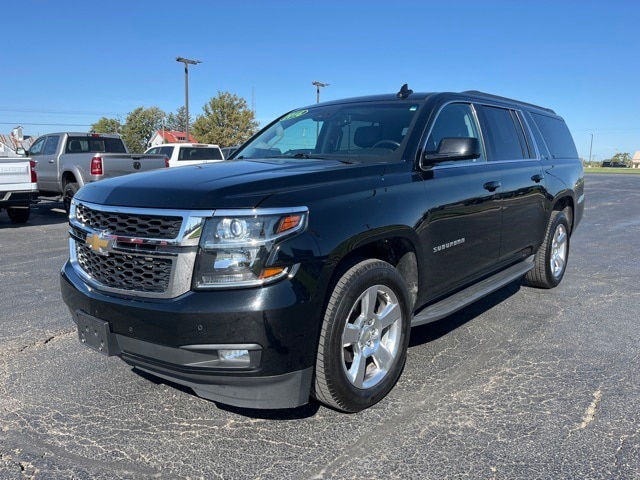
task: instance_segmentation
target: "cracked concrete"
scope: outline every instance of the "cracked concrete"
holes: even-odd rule
[[[640,281],[640,264],[628,261],[628,254],[608,246],[627,244],[638,236],[640,212],[621,210],[618,205],[640,202],[640,179],[615,176],[587,176],[587,214],[573,239],[569,270],[560,287],[544,292],[515,283],[441,322],[414,329],[406,366],[399,382],[388,398],[369,410],[353,415],[340,414],[313,403],[288,412],[242,410],[226,407],[195,397],[189,391],[135,372],[117,358],[103,357],[80,344],[69,314],[58,295],[58,271],[67,254],[65,219],[39,205],[28,225],[16,229],[0,222],[1,329],[0,334],[0,479],[280,479],[405,478],[562,479],[640,479],[640,292],[629,287]],[[628,222],[625,229],[611,228],[619,222]]]

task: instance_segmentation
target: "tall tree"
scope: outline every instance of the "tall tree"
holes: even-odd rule
[[[203,106],[203,114],[197,117],[193,125],[193,132],[198,141],[206,143],[213,143],[223,146],[231,146],[241,144],[254,134],[259,125],[255,118],[254,112],[248,108],[246,100],[228,92],[218,92],[218,96],[213,98]]]
[[[165,114],[162,110],[156,107],[151,107],[146,109],[142,107],[138,107],[127,115],[125,124],[122,128],[122,136],[125,143],[131,152],[136,153],[143,153],[147,147],[149,142],[155,131],[161,129],[162,121]]]
[[[102,117],[99,121],[91,125],[90,133],[120,133],[122,126],[119,120],[111,118]]]
[[[186,108],[183,106],[179,107],[175,113],[169,113],[166,118],[165,123],[165,129],[168,130],[184,132],[186,131]],[[192,115],[189,115],[189,125],[193,125],[193,119]]]

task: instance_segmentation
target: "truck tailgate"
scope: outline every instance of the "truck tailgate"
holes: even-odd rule
[[[115,177],[131,173],[153,170],[166,167],[166,155],[160,155],[114,154],[107,154],[103,153],[98,155],[103,159],[103,178]]]
[[[6,191],[9,190],[32,190],[30,164],[29,159],[23,158],[0,158],[0,190]]]

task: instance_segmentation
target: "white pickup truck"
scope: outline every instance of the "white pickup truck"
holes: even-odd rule
[[[38,200],[38,190],[35,169],[35,162],[29,158],[17,157],[0,157],[0,210],[6,209],[9,219],[14,223],[24,223],[29,219],[30,213],[30,206]]]
[[[182,143],[167,143],[161,145],[152,147],[146,150],[145,154],[161,154],[166,155],[169,159],[169,167],[173,167],[205,163],[218,162],[224,161],[224,157],[222,151],[218,145],[212,144]]]
[[[100,180],[132,173],[168,167],[168,158],[164,155],[131,154],[118,134],[100,134],[65,132],[47,134],[40,137],[33,143],[28,153],[36,163],[38,186],[41,196],[62,196],[65,208],[68,212],[71,199],[82,185]]]

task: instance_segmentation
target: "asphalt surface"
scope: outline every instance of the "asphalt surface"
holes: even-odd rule
[[[369,410],[348,416],[314,403],[294,410],[262,411],[229,408],[196,397],[187,390],[136,373],[118,358],[105,357],[81,345],[59,293],[59,270],[67,256],[66,220],[60,204],[47,202],[36,207],[28,224],[14,227],[0,211],[0,479],[146,479],[338,479],[346,478],[425,479],[640,479],[640,264],[637,257],[640,234],[640,175],[587,175],[587,205],[584,219],[572,239],[569,267],[562,284],[554,290],[535,290],[518,281],[441,322],[413,329],[407,364],[399,383],[387,398]]]

